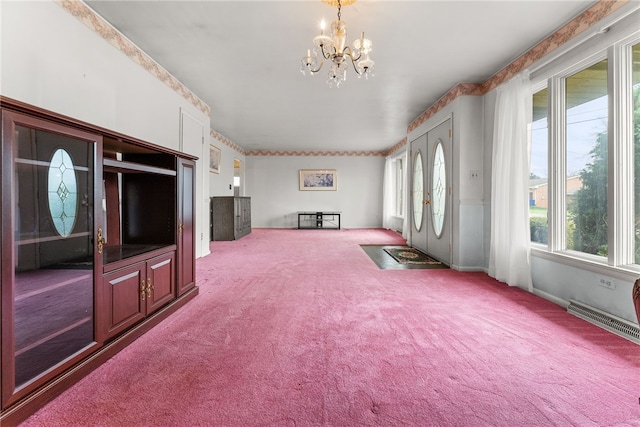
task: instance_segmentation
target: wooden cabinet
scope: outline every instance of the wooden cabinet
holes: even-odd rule
[[[102,309],[104,324],[103,329],[104,339],[109,339],[138,322],[175,298],[175,252],[173,251],[152,258],[148,260],[135,263],[127,266],[104,274],[102,285],[105,298]]]
[[[195,200],[194,196],[195,182],[195,162],[187,159],[178,159],[178,234],[177,239],[179,260],[178,258],[178,276],[177,291],[180,296],[195,286],[195,242],[194,235],[195,225],[194,221],[195,213]]]
[[[0,329],[1,425],[16,424],[196,295],[194,259],[194,157],[180,153],[15,101],[0,97],[2,120],[2,186],[0,250],[2,323]]]
[[[211,241],[237,240],[251,232],[251,201],[250,197],[211,197],[210,203],[211,225]]]

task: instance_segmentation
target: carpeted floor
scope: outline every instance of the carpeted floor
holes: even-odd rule
[[[463,273],[447,269],[380,270],[359,245],[404,245],[397,234],[381,230],[308,231],[256,229],[238,241],[211,243],[212,254],[197,261],[197,280],[202,294],[27,420],[23,426],[524,426],[640,426],[640,347],[571,315],[558,306],[523,291],[502,285],[481,273]]]

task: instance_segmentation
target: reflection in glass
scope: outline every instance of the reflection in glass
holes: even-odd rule
[[[434,154],[433,163],[432,188],[432,219],[434,231],[437,237],[441,237],[443,228],[446,206],[446,188],[447,184],[446,179],[446,169],[445,160],[442,142],[438,141]]]
[[[413,179],[413,210],[414,222],[416,230],[420,231],[422,225],[423,215],[423,206],[422,202],[424,198],[424,190],[423,185],[424,179],[422,157],[421,153],[419,150],[414,158]]]
[[[16,125],[16,148],[14,152],[14,205],[16,222],[15,243],[14,336],[15,386],[19,387],[33,380],[94,342],[93,295],[94,272],[93,261],[93,162],[95,145],[66,136]]]

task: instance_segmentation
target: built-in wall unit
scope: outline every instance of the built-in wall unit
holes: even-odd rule
[[[209,253],[209,154],[208,149],[209,107],[165,70],[81,2],[3,2],[1,8],[2,74],[2,246],[1,402],[0,425],[15,425],[160,321],[196,296],[194,259]]]
[[[3,423],[12,424],[46,402],[197,295],[195,280],[194,210],[195,158],[190,156],[3,97],[0,101],[2,120],[2,186],[1,295],[2,315],[1,338],[1,399]]]

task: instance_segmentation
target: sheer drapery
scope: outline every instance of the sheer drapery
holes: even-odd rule
[[[512,286],[517,286],[532,291],[530,264],[530,240],[528,194],[529,160],[529,132],[528,128],[531,118],[531,87],[527,70],[497,89],[497,95],[495,113],[492,164],[491,220],[491,238],[489,268],[489,275]]]

